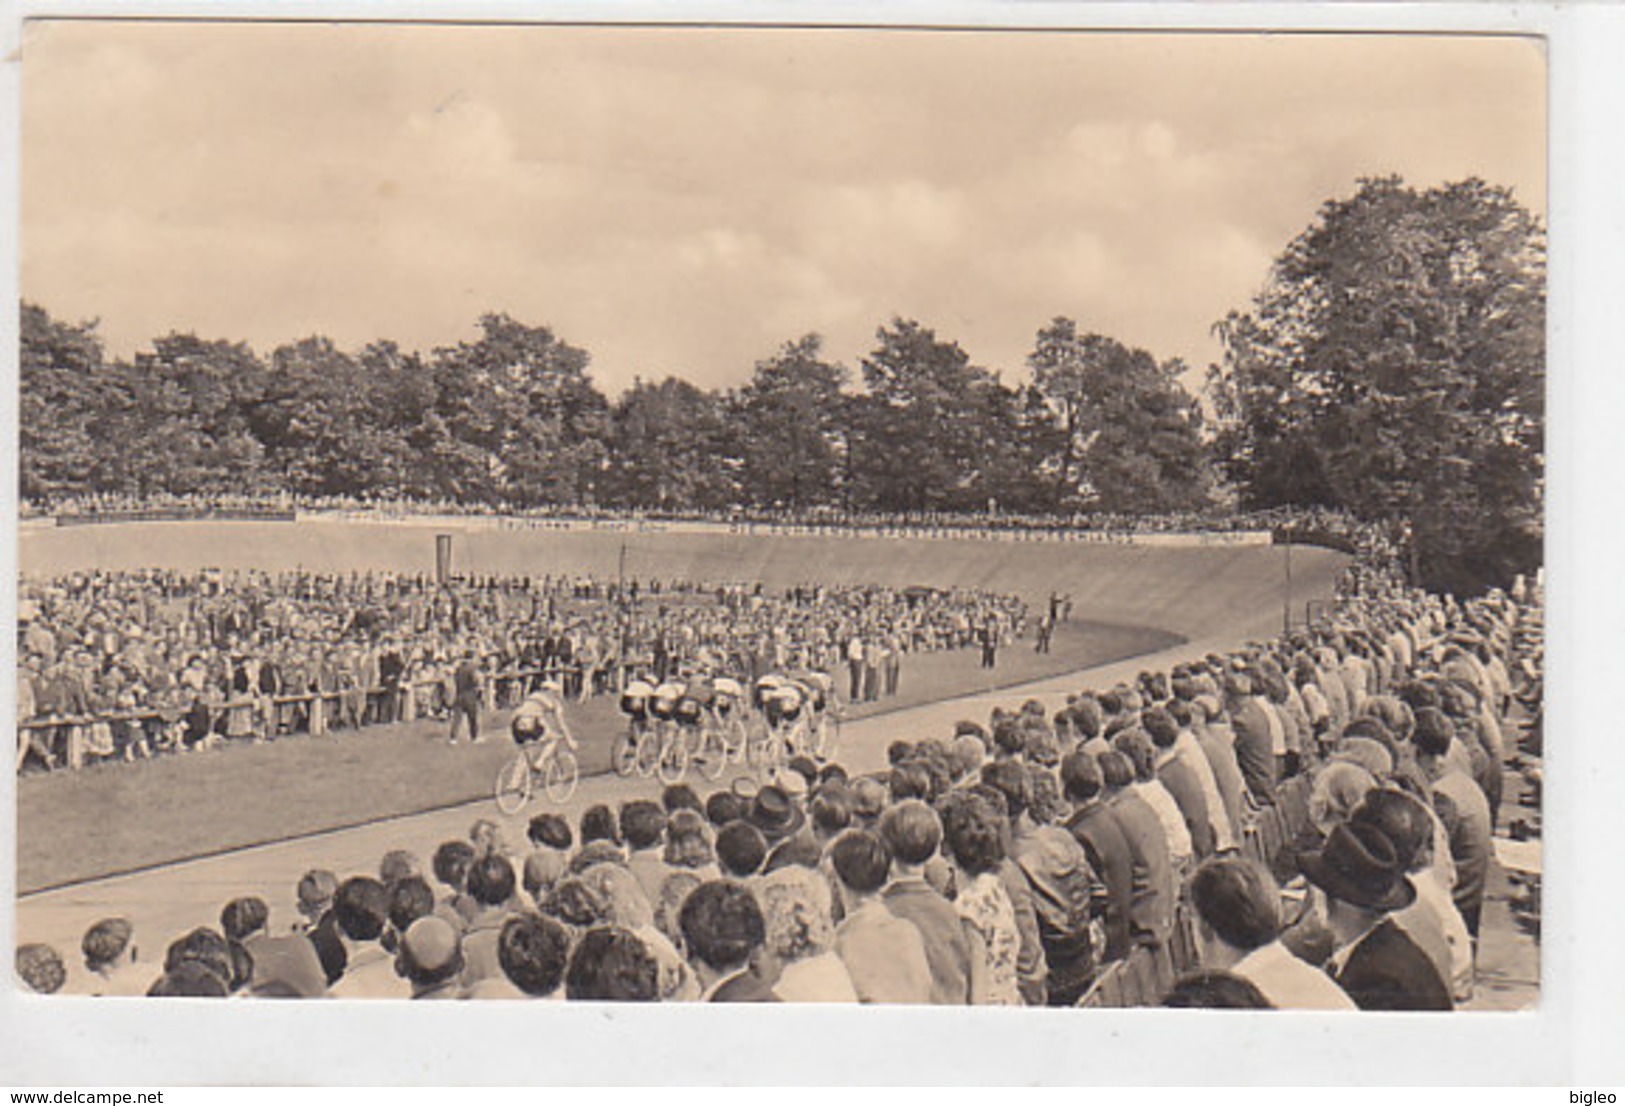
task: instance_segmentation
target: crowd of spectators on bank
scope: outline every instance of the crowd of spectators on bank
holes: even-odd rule
[[[139,918],[102,919],[68,957],[36,943],[18,949],[18,973],[34,989],[156,995],[1053,1005],[1112,1005],[1128,967],[1146,966],[1156,986],[1143,1000],[1177,1006],[1448,1011],[1471,998],[1493,834],[1506,794],[1506,767],[1530,686],[1538,685],[1540,595],[1523,587],[1465,602],[1408,590],[1379,572],[1352,573],[1340,604],[1313,626],[1224,655],[1211,655],[1052,703],[1016,703],[942,733],[897,733],[882,772],[854,776],[837,764],[796,760],[755,788],[725,788],[703,797],[687,786],[586,810],[574,825],[556,813],[537,814],[520,842],[486,820],[424,857],[394,850],[364,874],[312,870],[297,885],[298,919],[273,918],[262,896],[236,897],[184,935],[145,933]],[[169,938],[162,960],[135,958]],[[1261,826],[1287,836],[1261,847]]]
[[[448,716],[458,693],[458,670],[472,664],[485,708],[508,707],[543,678],[557,678],[574,700],[617,692],[632,673],[665,678],[700,671],[749,681],[769,672],[851,670],[853,699],[895,694],[905,657],[1007,642],[1024,631],[1027,610],[1018,598],[977,590],[808,585],[773,591],[757,584],[516,576],[463,577],[443,582],[419,574],[144,570],[131,572],[91,571],[20,582],[17,770],[76,768],[95,760],[124,760],[298,734],[322,735],[366,725]]]

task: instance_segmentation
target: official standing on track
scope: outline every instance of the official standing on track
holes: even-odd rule
[[[466,718],[471,744],[480,741],[478,723],[482,678],[480,666],[472,650],[465,650],[463,656],[454,673],[454,696],[449,744],[457,744],[461,724]]]

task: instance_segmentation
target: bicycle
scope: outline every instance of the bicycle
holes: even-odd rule
[[[534,797],[538,778],[550,800],[562,806],[573,796],[579,781],[579,767],[576,757],[561,738],[555,737],[546,742],[534,755],[522,746],[499,771],[495,785],[495,800],[498,808],[504,815],[513,815],[524,809]]]
[[[689,763],[688,742],[677,723],[667,720],[647,730],[638,740],[636,758],[638,772],[645,777],[656,776],[668,786],[681,782]]]

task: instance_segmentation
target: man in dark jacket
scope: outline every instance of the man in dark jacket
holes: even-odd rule
[[[1268,720],[1253,694],[1253,681],[1246,672],[1231,672],[1225,677],[1226,709],[1235,735],[1234,752],[1249,792],[1260,805],[1273,805],[1277,766]]]
[[[1090,753],[1074,752],[1062,759],[1060,771],[1066,797],[1073,806],[1073,813],[1065,824],[1086,852],[1092,868],[1104,883],[1104,901],[1096,904],[1093,913],[1104,922],[1105,945],[1101,959],[1105,961],[1121,959],[1128,954],[1131,944],[1129,919],[1133,900],[1133,854],[1122,827],[1102,798],[1103,781],[1096,758]]]
[[[1132,890],[1129,916],[1130,934],[1134,943],[1153,948],[1165,946],[1171,933],[1177,892],[1172,859],[1167,836],[1157,815],[1132,789],[1135,778],[1134,767],[1125,755],[1114,750],[1101,754],[1098,759],[1107,797],[1106,805],[1121,828],[1132,859]]]

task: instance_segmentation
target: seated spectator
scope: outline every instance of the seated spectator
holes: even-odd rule
[[[772,980],[763,978],[753,970],[755,960],[766,940],[765,920],[755,896],[743,885],[728,879],[701,884],[688,895],[678,915],[684,950],[701,986],[700,1002],[779,1002],[772,988]]]
[[[124,917],[102,919],[90,927],[83,936],[81,949],[91,985],[88,993],[105,996],[140,996],[147,990],[150,973],[143,972],[137,965],[133,925]]]
[[[435,913],[435,901],[433,892],[426,880],[419,875],[403,879],[388,887],[389,899],[388,926],[380,942],[387,952],[398,953],[400,939],[413,922],[419,918]]]
[[[217,974],[199,961],[183,961],[165,972],[146,992],[148,997],[223,998],[228,996],[227,984]]]
[[[32,992],[45,995],[54,994],[61,990],[67,978],[65,965],[60,955],[51,946],[41,943],[19,944],[15,954],[15,968],[18,978]]]
[[[717,835],[716,846],[717,860],[724,878],[737,880],[747,880],[760,873],[768,853],[768,842],[762,833],[748,822],[738,821],[723,827]]]
[[[1493,855],[1493,827],[1488,800],[1471,775],[1450,759],[1452,750],[1459,747],[1452,722],[1436,709],[1424,708],[1416,712],[1416,730],[1414,741],[1419,765],[1432,784],[1432,804],[1445,828],[1456,873],[1451,895],[1471,935],[1477,938],[1490,861]]]
[[[498,944],[498,960],[507,981],[524,997],[552,1000],[562,999],[564,977],[570,950],[569,933],[556,920],[529,914],[519,914],[510,917],[504,924]],[[481,984],[470,991],[469,998],[487,997],[480,990]]]
[[[1100,957],[1103,962],[1117,960],[1126,956],[1130,946],[1129,919],[1133,904],[1134,872],[1133,855],[1122,828],[1103,800],[1103,780],[1096,756],[1078,750],[1062,758],[1061,776],[1064,792],[1073,809],[1065,825],[1083,848],[1100,885],[1095,888],[1091,913],[1104,927],[1104,947]]]
[[[197,927],[171,943],[165,952],[164,971],[169,974],[184,964],[194,963],[213,973],[227,993],[236,989],[237,968],[232,957],[230,945],[221,933],[207,927]]]
[[[1239,857],[1218,857],[1202,863],[1190,881],[1190,902],[1197,915],[1197,943],[1204,968],[1229,972],[1252,983],[1275,1009],[1354,1010],[1354,1002],[1324,973],[1294,956],[1281,942],[1280,892],[1272,876],[1255,862]]]
[[[1266,996],[1250,981],[1238,975],[1220,970],[1208,969],[1181,978],[1163,999],[1161,1005],[1167,1008],[1233,1009],[1272,1009],[1272,1005]]]
[[[1157,778],[1155,766],[1155,748],[1145,730],[1135,727],[1119,732],[1112,740],[1113,748],[1128,759],[1134,770],[1135,782],[1129,786],[1156,815],[1164,831],[1177,879],[1190,871],[1195,862],[1195,848],[1183,814],[1174,798]]]
[[[765,956],[775,962],[772,970],[764,967],[762,975],[774,975],[773,991],[783,1002],[834,1002],[855,1003],[859,1000],[844,964],[834,951],[834,928],[830,888],[825,877],[807,867],[791,866],[769,872],[761,880],[756,891],[764,916]]]
[[[838,881],[843,918],[836,934],[836,949],[849,974],[860,1002],[925,1005],[932,1001],[932,974],[919,928],[888,910],[881,895],[890,875],[890,860],[881,839],[867,830],[847,830],[830,845],[829,856]]]
[[[628,930],[613,926],[603,926],[590,930],[581,937],[570,956],[566,970],[566,995],[571,1000],[623,1002],[655,1002],[659,996],[659,970],[656,961],[639,937]]]
[[[1161,820],[1132,788],[1134,770],[1127,757],[1113,749],[1099,755],[1098,762],[1106,792],[1105,804],[1121,828],[1132,858],[1133,888],[1129,918],[1131,936],[1136,944],[1153,948],[1165,948],[1172,929],[1177,890],[1172,859]]]
[[[407,991],[396,971],[393,958],[379,943],[389,919],[390,899],[384,885],[372,877],[358,876],[346,880],[341,884],[335,900],[334,912],[347,954],[347,964],[344,976],[329,989],[334,998],[398,998],[407,996]]]
[[[980,937],[984,949],[987,986],[985,1001],[993,1005],[1022,1005],[1023,999],[1018,987],[1018,959],[1021,942],[1013,906],[997,873],[1006,856],[998,814],[978,797],[969,795],[949,806],[943,817],[946,852],[954,867],[957,892],[954,907]]]
[[[1428,956],[1391,916],[1411,904],[1416,894],[1401,869],[1392,844],[1382,832],[1367,825],[1345,824],[1334,827],[1323,850],[1302,858],[1303,874],[1327,896],[1326,919],[1335,945],[1330,964],[1334,979],[1362,1010],[1452,1010],[1449,988]]]
[[[463,967],[461,944],[457,929],[440,915],[430,915],[414,921],[402,937],[396,969],[408,988],[411,999],[457,999],[464,996],[459,980]]]
[[[1156,779],[1173,798],[1191,840],[1195,859],[1199,861],[1214,854],[1217,847],[1202,771],[1211,779],[1211,770],[1197,748],[1184,755],[1176,748],[1181,728],[1170,712],[1155,707],[1142,712],[1142,725],[1154,748],[1153,771]]]
[[[893,859],[892,876],[881,897],[890,912],[918,928],[932,977],[931,1002],[936,1005],[979,1005],[985,985],[985,956],[979,932],[959,916],[952,903],[925,880],[924,867],[938,856],[942,840],[942,824],[936,812],[919,800],[909,800],[886,811],[879,824],[879,835]]]

